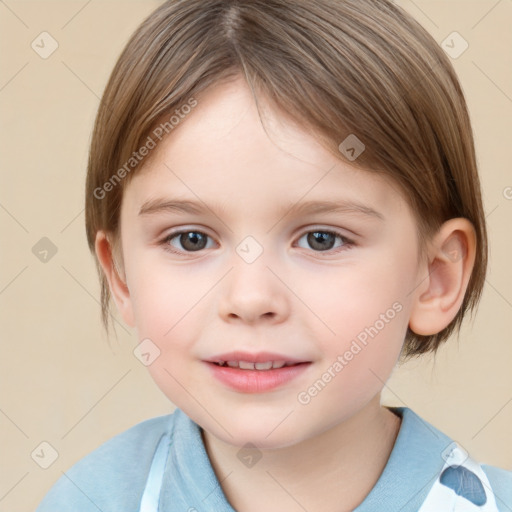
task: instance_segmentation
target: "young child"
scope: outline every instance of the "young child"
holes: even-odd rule
[[[92,138],[86,188],[86,223],[89,246],[96,256],[102,285],[103,320],[108,331],[111,294],[124,321],[135,329],[140,342],[135,352],[176,409],[173,414],[145,421],[106,442],[64,474],[41,503],[37,512],[128,511],[345,512],[349,511],[496,512],[512,511],[512,472],[476,462],[457,444],[406,407],[381,407],[380,393],[399,359],[435,352],[477,304],[484,282],[487,258],[486,231],[471,128],[463,93],[447,56],[417,22],[389,0],[168,0],[140,25],[120,56],[102,98]]]

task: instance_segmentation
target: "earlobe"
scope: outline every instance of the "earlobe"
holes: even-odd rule
[[[96,235],[95,244],[95,249],[97,257],[107,280],[111,294],[124,321],[131,327],[135,327],[132,303],[130,293],[126,281],[126,276],[123,268],[120,269],[113,255],[114,251],[111,243],[107,235],[104,231],[98,231]]]
[[[476,249],[476,239],[474,227],[468,219],[462,218],[455,218],[445,222],[441,227],[432,241],[429,252],[428,265],[423,271],[424,275],[423,280],[417,290],[412,309],[409,324],[410,329],[417,334],[426,336],[435,334],[443,330],[454,319],[462,304],[475,261]]]

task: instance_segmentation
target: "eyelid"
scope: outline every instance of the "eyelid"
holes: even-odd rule
[[[353,238],[347,236],[338,228],[329,228],[318,226],[316,227],[309,227],[301,229],[299,236],[296,237],[296,243],[307,234],[316,232],[327,233],[331,234],[342,239],[343,244],[342,246],[324,251],[317,251],[310,249],[306,251],[315,255],[327,258],[331,256],[335,256],[352,248],[357,245]]]
[[[164,235],[162,239],[158,243],[158,245],[163,245],[165,250],[172,253],[182,255],[187,254],[192,256],[195,252],[199,254],[204,252],[204,249],[197,251],[179,251],[173,248],[170,244],[170,240],[182,234],[192,232],[199,233],[214,241],[214,243],[218,245],[213,236],[209,234],[207,229],[200,227],[201,228],[189,227],[182,227],[171,231]]]
[[[356,245],[353,237],[346,236],[340,228],[333,228],[322,226],[304,226],[299,230],[299,234],[294,237],[295,244],[307,234],[317,232],[328,233],[340,238],[343,242],[342,246],[335,249],[331,249],[324,251],[316,251],[311,249],[307,251],[316,254],[328,256],[337,254],[341,252],[349,249]],[[210,235],[207,230],[203,228],[187,227],[181,227],[167,233],[159,243],[159,245],[165,245],[164,249],[174,254],[187,255],[199,254],[204,253],[205,249],[197,251],[180,251],[173,248],[169,242],[174,238],[184,233],[194,232],[199,233],[214,241],[214,243],[218,245],[213,236]]]
[[[316,225],[306,225],[296,230],[302,236],[307,233],[312,232],[323,232],[332,233],[352,242],[355,242],[355,239],[359,236],[355,232],[346,228],[336,227],[331,227],[324,225]]]

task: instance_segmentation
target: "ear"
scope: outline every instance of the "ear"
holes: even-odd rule
[[[476,237],[474,227],[468,219],[462,218],[454,218],[445,222],[434,237],[430,245],[428,257],[428,264],[424,265],[423,271],[426,276],[416,291],[416,295],[412,309],[409,324],[410,329],[417,334],[426,336],[436,334],[444,329],[454,319],[462,304],[475,261],[476,249]]]
[[[117,308],[123,319],[129,326],[135,327],[132,303],[129,290],[126,281],[125,273],[123,268],[120,270],[116,264],[113,247],[104,231],[98,231],[96,235],[95,244],[95,251],[108,283],[111,294],[116,304]]]

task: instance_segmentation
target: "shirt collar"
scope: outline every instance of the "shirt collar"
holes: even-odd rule
[[[178,408],[173,413],[174,419],[171,434],[169,455],[164,475],[160,504],[161,510],[173,512],[212,510],[219,512],[236,512],[231,506],[227,500],[212,467],[201,436],[201,428],[186,415],[182,410]]]
[[[391,453],[384,469],[377,482],[365,499],[353,512],[373,512],[377,510],[417,510],[423,501],[444,463],[442,453],[452,442],[448,437],[406,407],[389,407],[390,410],[402,418],[401,426]],[[215,474],[202,439],[200,427],[178,408],[173,414],[169,454],[164,474],[160,503],[161,510],[172,512],[211,510],[218,512],[236,512],[229,503]]]
[[[420,417],[407,407],[387,407],[394,413],[402,418],[401,426],[394,445],[385,467],[377,482],[365,499],[353,512],[373,512],[377,510],[416,511],[420,507],[442,468],[445,462],[441,454],[452,444],[452,440]]]

